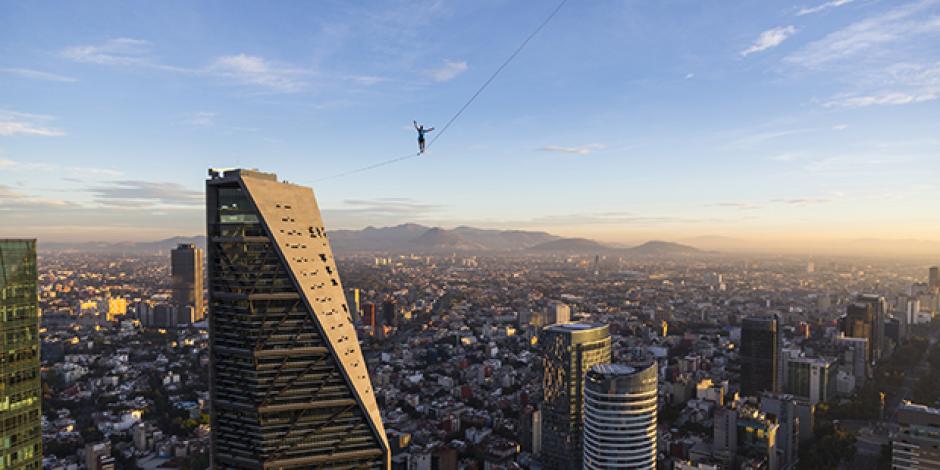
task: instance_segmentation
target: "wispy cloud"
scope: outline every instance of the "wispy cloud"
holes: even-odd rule
[[[65,76],[47,72],[30,69],[20,68],[0,68],[0,73],[3,73],[18,76],[23,78],[56,82],[76,82],[77,79]]]
[[[122,175],[120,171],[104,168],[81,166],[66,166],[44,162],[24,162],[0,158],[0,168],[8,172],[29,172],[34,173],[38,172],[51,173],[66,173],[73,176],[66,179],[74,179],[74,182],[83,182],[83,180],[74,177],[75,174],[84,177],[114,177]]]
[[[940,38],[940,0],[920,0],[904,4],[853,23],[803,47],[785,58],[784,63],[805,71],[832,75],[832,82],[845,84],[845,90],[828,98],[817,100],[823,107],[840,108],[907,105],[937,100],[940,96],[940,68],[935,45]]]
[[[833,62],[851,60],[864,53],[866,61],[881,57],[891,60],[897,60],[898,50],[880,48],[884,46],[903,41],[913,41],[919,36],[940,31],[940,20],[936,15],[922,14],[926,10],[938,4],[935,0],[925,0],[907,4],[879,15],[864,19],[827,35],[821,39],[813,42],[785,58],[785,62],[807,68],[817,68]]]
[[[445,206],[434,204],[423,203],[407,198],[377,198],[375,199],[351,199],[345,200],[338,207],[324,208],[323,213],[330,226],[337,227],[360,227],[370,225],[384,225],[408,222],[427,222]]]
[[[18,136],[16,135],[29,136],[56,137],[64,135],[63,131],[48,127],[44,123],[55,119],[50,116],[18,112],[7,110],[0,110],[0,136]]]
[[[798,206],[805,206],[829,203],[833,201],[835,197],[797,197],[793,198],[778,198],[763,202],[749,202],[745,201],[737,202],[722,202],[705,204],[705,207],[713,207],[733,209],[744,211],[759,210],[775,204],[781,205]]]
[[[762,208],[763,206],[759,204],[746,202],[720,202],[718,203],[706,204],[706,207],[711,207],[728,208],[742,210],[754,210]]]
[[[184,124],[199,127],[211,127],[215,124],[218,114],[214,112],[201,111],[189,114],[183,121]]]
[[[570,147],[550,145],[539,148],[538,150],[546,152],[560,153],[575,154],[583,156],[589,155],[591,152],[604,149],[606,146],[602,144],[589,144],[576,147]]]
[[[740,55],[743,57],[769,49],[776,47],[783,43],[784,41],[797,32],[796,26],[791,26],[776,27],[761,33],[751,46],[741,51]]]
[[[8,186],[0,185],[0,212],[19,211],[32,211],[53,208],[62,208],[76,205],[72,202],[61,200],[49,199],[27,195]]]
[[[241,84],[258,86],[275,92],[292,93],[302,91],[309,88],[308,77],[314,74],[312,70],[278,62],[263,57],[241,53],[217,57],[203,67],[191,68],[181,67],[160,62],[151,53],[152,45],[149,41],[131,38],[117,38],[108,40],[100,44],[73,46],[60,51],[63,57],[76,62],[103,65],[156,69],[170,72],[221,79]]]
[[[371,75],[353,75],[345,77],[349,80],[357,84],[365,86],[371,86],[390,81],[388,77],[375,76]]]
[[[468,64],[464,61],[457,61],[445,60],[442,66],[435,68],[426,70],[426,74],[435,81],[439,82],[450,81],[468,70]]]
[[[176,183],[164,182],[156,182],[132,180],[111,182],[87,189],[99,204],[111,206],[142,207],[163,205],[172,206],[201,206],[204,201],[204,194],[200,191],[190,190]]]
[[[60,55],[75,62],[103,65],[141,67],[177,72],[193,72],[188,69],[165,64],[158,61],[151,54],[151,42],[144,40],[124,37],[111,39],[99,44],[72,46],[62,50]]]
[[[861,93],[847,93],[835,96],[824,103],[825,107],[847,107],[851,108],[884,105],[902,105],[932,101],[940,98],[940,62],[930,64],[900,63],[889,67],[881,71],[880,80],[883,84],[876,89]]]
[[[717,221],[717,219],[693,218],[669,216],[650,216],[621,211],[612,211],[610,212],[602,212],[571,214],[557,214],[537,216],[526,220],[504,221],[496,225],[515,228],[524,227],[563,227],[592,225],[597,226],[654,226],[672,224],[681,224],[709,222]]]
[[[828,203],[833,201],[829,198],[783,198],[781,199],[775,199],[770,202],[791,205],[798,205],[803,206],[810,205],[823,204]]]
[[[434,204],[421,203],[408,198],[379,198],[370,200],[348,199],[343,201],[343,207],[329,210],[336,211],[354,212],[361,214],[400,214],[414,215],[434,211],[442,207]]]
[[[243,54],[218,57],[205,69],[207,73],[228,79],[243,84],[256,85],[280,92],[291,93],[305,90],[310,85],[304,78],[312,73],[306,70],[288,65],[276,63],[262,57]]]
[[[828,1],[813,7],[804,7],[797,11],[797,16],[801,16],[811,14],[818,13],[822,11],[846,5],[851,3],[855,0],[831,0],[833,1]]]

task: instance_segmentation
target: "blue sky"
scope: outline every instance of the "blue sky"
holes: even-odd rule
[[[940,1],[826,0],[741,2],[572,0],[441,138],[428,155],[343,178],[319,179],[415,151],[414,120],[441,127],[554,7],[555,2],[437,0],[373,2],[3,2],[0,11],[0,235],[89,240],[149,239],[204,231],[201,194],[207,167],[255,167],[315,188],[330,228],[416,222],[432,225],[538,229],[628,243],[648,238],[685,239],[706,234],[760,239],[915,238],[938,240],[940,185]]]

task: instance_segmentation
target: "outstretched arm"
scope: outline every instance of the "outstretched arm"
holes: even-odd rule
[[[420,129],[419,128],[416,121],[413,121],[413,124],[416,130]]]
[[[426,129],[426,132],[429,132],[434,130],[433,126],[432,128],[430,128]]]

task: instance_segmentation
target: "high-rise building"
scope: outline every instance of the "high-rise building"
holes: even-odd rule
[[[352,317],[355,322],[359,322],[361,317],[360,289],[356,288],[352,288],[347,293],[347,303],[350,309]]]
[[[779,390],[778,375],[779,371],[778,367],[780,350],[778,323],[775,316],[753,316],[742,319],[741,342],[739,354],[741,366],[741,391],[743,395],[756,396],[765,391],[775,392]]]
[[[834,344],[844,349],[841,360],[844,365],[847,372],[854,376],[857,384],[862,384],[871,376],[871,364],[868,358],[869,351],[867,338],[861,338],[849,337],[841,334],[834,339]]]
[[[15,239],[0,239],[0,350],[4,356],[0,378],[0,468],[30,469],[42,469],[41,436],[41,402],[38,299],[35,240]]]
[[[388,298],[382,303],[382,313],[381,317],[383,326],[397,327],[399,323],[398,310],[394,299]]]
[[[548,470],[576,470],[582,467],[583,390],[587,373],[594,365],[611,363],[611,340],[608,325],[578,323],[564,323],[547,326],[541,333],[539,342],[542,348],[544,371],[543,385],[544,399],[543,407],[542,458],[543,467]]]
[[[779,425],[763,413],[750,406],[744,406],[736,409],[720,408],[715,411],[713,423],[713,455],[724,463],[723,468],[747,468],[777,470],[779,463],[779,453],[776,447]]]
[[[804,421],[799,417],[807,413],[812,413],[811,406],[797,399],[791,395],[775,394],[764,394],[760,399],[760,411],[770,420],[778,423],[777,437],[775,445],[779,452],[779,468],[782,470],[797,469],[799,461],[799,444],[801,440],[801,433],[812,433],[811,425],[813,420]]]
[[[196,320],[202,320],[204,313],[203,290],[203,251],[194,244],[180,244],[171,251],[171,273],[172,299],[174,304],[181,309],[187,306],[192,306]]]
[[[362,311],[360,320],[361,324],[370,328],[373,335],[376,333],[377,322],[376,315],[376,307],[374,303],[368,302],[362,305]]]
[[[785,392],[807,401],[812,405],[829,401],[835,394],[835,368],[830,360],[826,359],[797,356],[784,356],[786,376]]]
[[[940,289],[940,267],[934,266],[929,268],[929,277],[928,284],[930,288],[935,289]]]
[[[211,427],[211,457],[213,469],[306,468],[341,468],[388,469],[391,455],[383,424],[314,195],[310,188],[276,181],[276,175],[247,170],[211,171],[207,186],[207,215],[209,299]]]
[[[892,469],[903,470],[940,470],[940,425],[940,409],[933,408],[905,401],[899,405],[897,412],[897,421],[901,428],[896,434],[892,443]]]
[[[112,455],[111,441],[103,441],[96,443],[89,443],[85,445],[85,468],[88,470],[116,470],[116,460]]]
[[[658,384],[656,362],[645,367],[634,367],[618,364],[607,364],[595,365],[587,374],[584,393],[583,467],[590,470],[631,469],[656,470]]]
[[[872,309],[871,352],[871,357],[873,361],[877,361],[881,359],[885,346],[885,322],[889,314],[889,310],[887,301],[884,297],[874,294],[864,294],[858,296],[858,302],[870,305]]]
[[[566,323],[571,321],[571,316],[570,307],[563,302],[553,301],[548,306],[546,315],[547,317],[547,324],[553,324]]]
[[[875,352],[873,335],[875,316],[873,307],[870,303],[858,302],[847,305],[845,316],[842,319],[842,331],[846,337],[863,338],[868,341],[868,351],[867,358],[870,362],[875,360]]]

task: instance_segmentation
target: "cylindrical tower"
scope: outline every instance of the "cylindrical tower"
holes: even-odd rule
[[[583,468],[587,470],[632,469],[656,469],[657,421],[657,370],[655,362],[646,367],[638,368],[617,364],[595,365],[587,375],[584,394]]]

